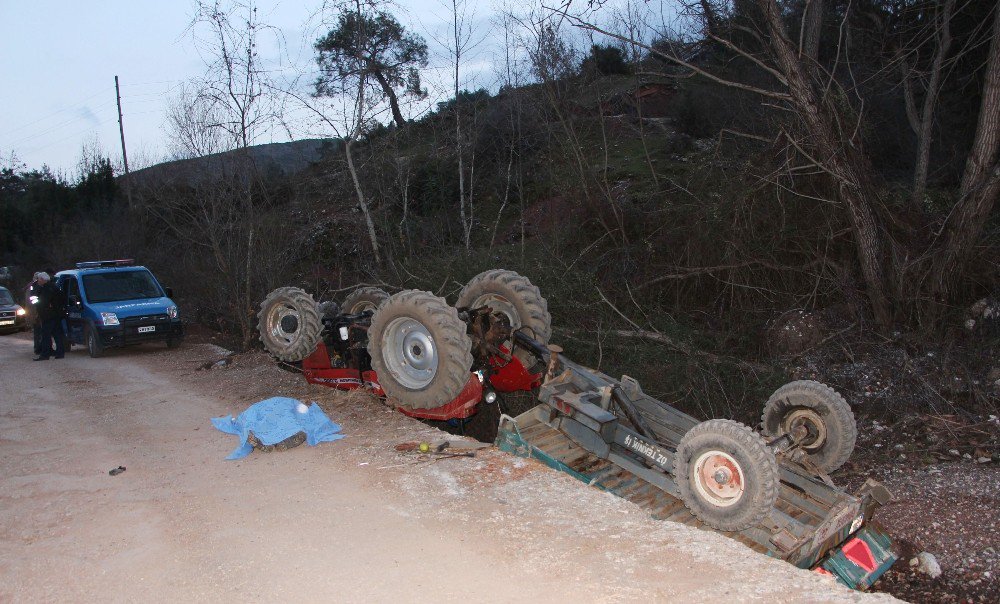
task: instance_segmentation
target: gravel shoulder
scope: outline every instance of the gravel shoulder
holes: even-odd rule
[[[172,351],[152,345],[93,359],[76,349],[59,361],[31,363],[31,341],[20,335],[0,339],[0,602],[181,600],[206,601],[278,600],[395,602],[401,599],[492,602],[631,601],[699,602],[712,600],[790,602],[895,601],[888,595],[851,592],[821,577],[755,553],[714,533],[654,520],[631,503],[593,489],[533,462],[487,448],[472,459],[427,460],[393,449],[400,442],[454,438],[386,408],[374,398],[309,385],[258,355],[240,355],[218,369],[199,369],[221,358],[219,349],[194,343]],[[272,454],[255,453],[241,461],[223,461],[236,440],[211,428],[210,417],[237,413],[259,399],[280,395],[318,402],[348,435],[344,440]],[[115,477],[107,472],[120,464],[128,469]]]

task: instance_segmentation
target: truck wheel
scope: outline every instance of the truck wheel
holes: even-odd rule
[[[757,525],[769,515],[775,503],[779,488],[779,472],[775,456],[768,448],[762,437],[746,426],[735,421],[718,419],[700,423],[688,431],[679,443],[674,459],[674,475],[684,505],[698,518],[711,527],[725,531],[738,531]]]
[[[551,316],[548,310],[546,301],[542,296],[539,289],[526,278],[513,271],[498,269],[482,272],[472,279],[460,292],[457,303],[458,307],[478,308],[486,305],[508,316],[513,330],[524,327],[528,335],[542,344],[547,344],[551,336]],[[514,355],[530,370],[539,361],[533,354],[520,346],[514,349]],[[513,349],[513,342],[506,342],[507,349]]]
[[[264,452],[278,452],[288,450],[296,447],[302,444],[306,441],[306,436],[305,432],[299,432],[279,442],[272,445],[263,445],[252,431],[249,431],[247,441],[255,449]]]
[[[857,439],[857,425],[850,406],[838,392],[822,383],[809,380],[800,380],[784,385],[772,394],[766,403],[762,415],[762,431],[766,437],[773,438],[790,433],[795,429],[804,427],[807,431],[801,446],[812,462],[827,474],[837,470],[850,458]]]
[[[469,380],[472,365],[471,340],[467,334],[467,326],[460,320],[456,309],[449,306],[445,300],[428,292],[407,290],[389,297],[376,312],[369,328],[367,349],[371,359],[371,363],[387,396],[399,403],[417,409],[427,409],[439,407],[452,401],[459,395]]]
[[[85,328],[85,332],[86,344],[89,356],[93,358],[97,358],[102,356],[104,352],[104,348],[100,340],[100,338],[96,330],[88,324]]]
[[[289,362],[299,361],[309,356],[316,349],[323,328],[315,302],[311,295],[299,288],[283,287],[272,291],[262,303],[258,315],[258,324],[259,338],[269,352],[279,360]]]
[[[361,287],[356,289],[345,298],[342,307],[342,311],[346,314],[358,314],[365,311],[375,311],[390,297],[388,293],[379,288],[373,287]]]

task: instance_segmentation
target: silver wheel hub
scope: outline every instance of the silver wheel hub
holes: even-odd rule
[[[745,478],[739,463],[733,456],[726,452],[718,450],[708,450],[701,454],[694,463],[691,478],[697,492],[702,499],[717,507],[731,507],[740,501],[745,491]]]
[[[418,390],[426,387],[434,380],[438,366],[438,357],[435,342],[427,327],[418,321],[409,317],[400,317],[392,320],[387,326],[382,337],[381,353],[386,367],[397,382],[411,390]]]
[[[268,333],[275,342],[284,345],[290,345],[298,335],[301,319],[297,310],[293,307],[286,304],[279,304],[274,306],[268,311],[266,324],[268,327]]]

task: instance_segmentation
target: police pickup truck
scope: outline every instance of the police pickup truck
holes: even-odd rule
[[[91,357],[101,356],[105,349],[153,341],[164,341],[168,347],[175,347],[183,337],[183,329],[177,306],[171,298],[173,291],[162,286],[147,268],[134,265],[133,260],[112,260],[76,263],[76,269],[60,271],[55,278],[66,299],[68,343],[86,346]]]

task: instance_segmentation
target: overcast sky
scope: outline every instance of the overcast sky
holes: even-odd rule
[[[12,152],[31,169],[47,165],[71,178],[75,175],[83,143],[97,140],[106,153],[116,159],[121,157],[113,76],[120,77],[126,141],[132,166],[159,162],[167,153],[163,129],[167,100],[183,81],[203,74],[205,67],[187,30],[195,8],[190,0],[100,0],[92,3],[75,0],[0,0],[0,163],[3,167]],[[261,19],[281,29],[286,43],[280,68],[289,73],[313,67],[312,44],[320,32],[314,16],[322,0],[259,1]],[[439,35],[449,15],[439,0],[401,0],[395,12],[403,23],[426,38],[437,65],[446,60],[436,51],[435,35]],[[468,84],[492,84],[491,52],[481,52],[467,65]],[[491,3],[472,1],[481,35],[487,35],[493,11]],[[279,56],[275,44],[266,40],[262,52],[276,66]],[[275,133],[274,140],[286,140],[281,133]],[[434,72],[425,77],[433,84]]]

